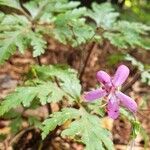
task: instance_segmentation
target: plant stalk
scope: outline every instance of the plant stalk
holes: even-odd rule
[[[124,92],[128,90],[140,77],[141,76],[141,72],[137,72],[134,76],[133,79],[122,88],[122,92]]]
[[[89,50],[84,63],[83,66],[82,68],[81,66],[81,71],[79,72],[80,76],[79,74],[79,78],[80,80],[82,85],[82,79],[83,77],[87,66],[91,55],[95,47],[96,43],[94,42],[93,42]]]

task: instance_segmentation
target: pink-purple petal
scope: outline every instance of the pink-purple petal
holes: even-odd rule
[[[117,69],[117,70],[112,80],[113,85],[116,87],[117,87],[123,84],[129,75],[129,71],[130,72],[128,67],[124,65],[120,65]]]
[[[120,101],[122,106],[126,107],[128,110],[134,113],[137,111],[137,105],[135,101],[130,97],[119,91],[115,93],[117,94],[116,95]]]
[[[108,116],[113,119],[117,119],[119,115],[119,103],[116,97],[112,96],[114,97],[111,97],[108,103],[107,108]]]
[[[106,72],[102,71],[98,71],[96,76],[98,81],[104,85],[109,86],[111,86],[111,78]]]
[[[85,92],[84,95],[85,100],[90,101],[92,101],[103,97],[107,95],[106,91],[102,89],[97,89],[89,92]]]

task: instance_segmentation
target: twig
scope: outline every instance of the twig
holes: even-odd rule
[[[58,131],[59,127],[58,125],[53,131],[51,131],[43,141],[41,147],[41,149],[48,149],[48,146],[52,146],[52,141],[56,136],[56,132]]]
[[[32,127],[29,127],[29,128],[24,129],[14,136],[12,140],[10,141],[10,145],[12,145],[18,142],[18,141],[24,133],[25,133],[36,128]]]
[[[139,109],[139,111],[150,111],[149,109]]]
[[[141,116],[142,118],[146,118],[148,116],[143,115],[141,112],[137,111],[137,114]],[[149,122],[150,120],[149,118],[148,118],[147,119]]]
[[[80,65],[78,66],[80,66],[79,70],[79,74],[80,76],[81,68],[84,68],[82,67],[83,65],[83,59],[82,61],[83,55],[83,50],[85,49],[81,49],[79,45],[80,45],[77,38],[75,34],[72,26],[70,25],[68,25],[73,35],[73,37],[75,40],[78,46],[78,48],[80,51],[80,57],[81,57],[80,61]]]
[[[20,5],[21,9],[20,10],[23,15],[26,16],[27,19],[31,22],[32,22],[32,18],[30,13],[23,5],[23,4],[22,0],[19,0]]]
[[[36,58],[39,66],[42,66],[41,60],[40,56],[37,56]]]
[[[79,72],[79,77],[84,67],[83,63],[82,62],[83,62],[82,59],[83,57],[84,62],[86,62],[86,59],[85,61],[83,56],[85,56],[83,54],[85,50],[86,50],[86,48],[88,44],[88,42],[92,41],[96,34],[97,28],[96,29],[96,30],[92,37],[86,42],[84,48],[83,49],[84,51],[82,51],[81,52],[81,61]],[[90,47],[90,49],[91,49],[91,48]]]
[[[91,55],[95,47],[95,42],[93,42],[89,50],[86,58],[83,66],[81,69],[79,78],[82,83],[82,78],[85,72],[85,70],[86,68]]]
[[[24,12],[27,12],[25,13],[29,15],[27,16],[31,16],[30,12],[25,8],[23,4],[23,0],[19,0],[20,6]]]
[[[89,52],[85,60],[85,62],[84,59],[83,55],[84,57],[83,53],[84,55],[84,51],[86,48],[86,43],[83,49],[82,50],[79,46],[80,45],[75,34],[72,26],[71,25],[67,25],[69,26],[71,31],[72,31],[73,36],[75,40],[76,41],[81,54],[80,64],[79,73],[79,78],[82,83],[82,77],[84,74],[86,66],[87,66],[88,60],[89,59],[93,49],[94,49],[95,42],[93,42],[91,47],[90,48],[88,52]],[[95,37],[97,29],[96,27],[96,30],[94,34],[95,35],[91,35],[93,36],[88,40],[89,42],[93,40],[92,39]],[[83,60],[84,62],[83,64]]]
[[[122,92],[124,92],[128,89],[140,78],[141,74],[141,72],[137,72],[134,76],[133,79],[122,88]]]
[[[32,22],[32,18],[22,9],[20,10],[23,15],[31,22]]]

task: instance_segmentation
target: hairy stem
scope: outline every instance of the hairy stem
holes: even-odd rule
[[[23,1],[21,0],[19,0],[19,3],[21,8],[21,12],[22,12],[24,16],[26,16],[27,19],[31,22],[32,22],[32,18],[30,13],[23,5]]]
[[[19,0],[20,6],[24,12],[27,12],[25,13],[29,15],[27,16],[31,16],[30,12],[25,8],[23,4],[23,0]]]
[[[82,67],[81,66],[81,70],[80,73],[79,78],[81,82],[82,85],[82,79],[84,74],[89,61],[91,55],[95,47],[95,43],[94,41],[91,45],[87,55],[85,59],[85,61]]]

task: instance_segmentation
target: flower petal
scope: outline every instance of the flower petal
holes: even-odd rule
[[[98,71],[96,76],[98,81],[104,85],[104,86],[108,87],[109,86],[110,88],[111,84],[111,78],[106,72],[102,71]]]
[[[107,106],[108,112],[108,116],[113,119],[114,119],[118,118],[119,114],[119,103],[116,97],[112,96],[114,97],[111,97],[109,101]]]
[[[107,95],[106,91],[102,89],[98,89],[88,92],[84,93],[84,98],[88,101],[92,101],[98,99]]]
[[[112,82],[115,87],[119,86],[123,84],[127,78],[129,74],[129,68],[128,67],[124,65],[120,65],[117,70],[113,78]]]
[[[115,93],[117,94],[116,95],[120,101],[122,106],[126,107],[127,109],[134,113],[137,111],[137,105],[135,101],[130,97],[119,91]]]

